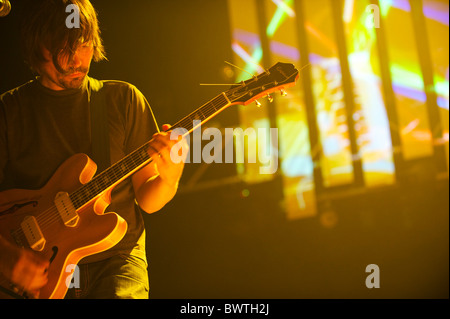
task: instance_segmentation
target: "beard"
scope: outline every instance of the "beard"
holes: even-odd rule
[[[79,89],[83,85],[85,77],[89,71],[89,68],[72,68],[67,70],[63,73],[58,73],[57,75],[57,79],[59,86],[64,88],[67,89]],[[80,74],[76,76],[72,76],[77,73],[79,73]]]

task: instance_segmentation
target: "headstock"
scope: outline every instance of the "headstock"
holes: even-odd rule
[[[231,104],[238,104],[247,105],[255,101],[259,106],[260,104],[257,99],[264,96],[268,96],[270,103],[273,99],[269,94],[273,92],[280,91],[283,96],[286,96],[285,88],[294,86],[300,74],[293,64],[279,62],[264,72],[248,80],[235,85],[229,90],[225,92],[226,96],[230,100]]]

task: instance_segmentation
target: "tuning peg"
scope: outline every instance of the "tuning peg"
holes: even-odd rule
[[[257,100],[255,100],[255,103],[257,107],[261,107],[261,103]]]
[[[267,97],[270,103],[272,103],[274,99],[273,98],[271,95],[267,95]]]
[[[283,96],[283,97],[287,96],[287,94],[285,90],[283,89],[280,90],[281,96]]]

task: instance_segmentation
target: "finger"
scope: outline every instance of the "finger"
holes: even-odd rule
[[[23,277],[25,282],[24,281],[24,286],[27,291],[32,291],[41,288],[47,284],[48,280],[48,274],[46,262],[42,262],[42,266],[34,265],[36,266],[29,265],[24,271]]]
[[[50,261],[42,258],[41,257],[37,255],[33,255],[34,257],[34,261],[38,269],[39,268],[41,270],[46,271],[50,265]]]
[[[162,127],[163,131],[167,131],[170,130],[171,126],[172,125],[166,124],[165,123]]]
[[[35,278],[34,280],[29,283],[28,287],[24,288],[27,292],[30,292],[37,291],[44,287],[48,282],[48,278]]]
[[[43,257],[39,255],[32,252],[28,252],[29,263],[33,264],[35,266],[33,266],[36,270],[37,273],[46,273],[50,265],[50,261],[46,259],[42,258]]]
[[[167,136],[158,136],[154,138],[150,144],[151,147],[159,153],[162,157],[167,158],[167,155],[169,155],[172,148],[177,142],[178,141],[169,140],[171,139]]]
[[[160,138],[165,136],[169,136],[170,134],[170,133],[162,131],[160,132],[156,132],[158,133],[153,134],[153,138]]]
[[[29,291],[28,293],[28,297],[32,298],[33,299],[38,299],[40,294],[40,290],[32,290],[34,291]]]
[[[155,149],[158,149],[158,153],[159,152],[163,151],[163,148],[167,148],[168,154],[170,154],[170,150],[171,150],[173,146],[180,142],[184,143],[182,144],[183,148],[186,148],[187,144],[187,141],[185,137],[181,135],[175,134],[176,135],[172,134],[174,132],[170,132],[172,133],[155,134],[152,140],[152,142],[158,143],[160,144],[154,146]]]
[[[158,168],[160,168],[164,165],[166,165],[168,160],[170,160],[170,155],[169,148],[164,148],[158,149],[151,146],[149,147],[152,149],[151,158],[153,159],[153,163],[155,163]]]
[[[41,288],[47,284],[48,282],[48,276],[46,275],[40,274],[36,274],[31,282],[29,286],[29,291],[37,290]]]
[[[180,140],[180,137],[181,135],[165,132],[160,132],[162,133],[157,133],[153,135],[153,140],[157,140],[162,142],[165,144],[172,144],[178,140]]]
[[[150,157],[157,166],[158,164],[161,159],[161,155],[159,150],[151,144],[150,144],[148,148],[147,153],[148,153]]]
[[[153,148],[159,152],[157,153],[165,153],[170,152],[170,150],[176,142],[170,139],[170,136],[166,135],[158,135],[153,138],[151,143],[150,143]]]

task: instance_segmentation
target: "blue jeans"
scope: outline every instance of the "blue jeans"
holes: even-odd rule
[[[145,261],[140,258],[133,256],[121,254],[102,261],[79,265],[79,279],[77,287],[69,288],[64,299],[149,299],[149,287],[147,265]]]

